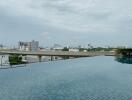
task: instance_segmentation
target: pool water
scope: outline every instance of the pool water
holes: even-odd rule
[[[0,69],[0,100],[132,100],[132,65],[130,64],[117,62],[114,57],[102,56],[98,56],[100,57],[95,57],[81,58],[65,60],[40,63],[26,65],[26,67],[21,67],[6,69]]]

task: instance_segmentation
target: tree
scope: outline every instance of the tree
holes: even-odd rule
[[[17,54],[12,54],[14,55],[10,55],[9,58],[10,65],[14,65],[23,64],[25,62],[22,62],[22,56]]]
[[[66,47],[65,47],[61,50],[64,51],[68,51],[70,50]]]

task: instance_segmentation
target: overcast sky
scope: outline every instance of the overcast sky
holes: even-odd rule
[[[44,46],[52,45],[55,43],[63,45],[85,45],[89,43],[99,46],[112,45],[116,46],[117,45],[127,45],[132,46],[132,0],[0,0],[0,43],[9,44],[15,44],[19,41],[30,41],[34,39],[40,41],[40,44]]]

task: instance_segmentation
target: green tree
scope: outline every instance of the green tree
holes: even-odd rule
[[[68,51],[70,50],[66,47],[65,47],[61,50],[64,51]]]
[[[9,58],[10,65],[14,65],[23,64],[25,62],[22,62],[22,56],[17,54],[12,54],[14,55],[10,55]]]

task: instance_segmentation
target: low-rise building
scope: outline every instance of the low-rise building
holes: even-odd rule
[[[62,46],[58,44],[54,44],[53,48],[51,49],[56,50],[62,50],[64,48]]]
[[[19,42],[18,46],[19,44],[19,50],[24,51],[37,51],[39,48],[39,42],[38,41],[34,41],[34,40],[30,42],[21,42],[23,41]]]
[[[7,65],[9,65],[9,55],[0,55],[0,66]]]
[[[30,43],[28,42],[19,42],[18,46],[19,44],[19,50],[24,51],[30,51]]]
[[[79,49],[74,48],[70,48],[69,51],[70,52],[79,52]]]

